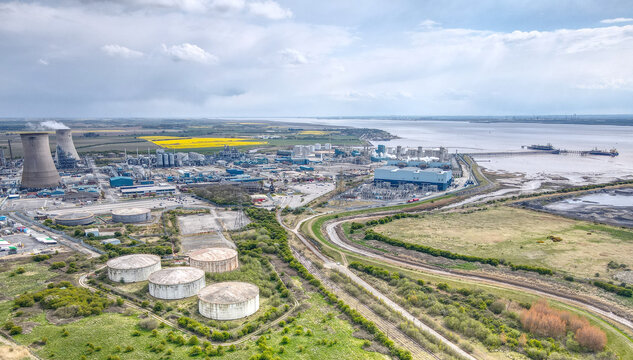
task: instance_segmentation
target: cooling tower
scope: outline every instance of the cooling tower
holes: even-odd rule
[[[66,153],[73,157],[76,160],[81,160],[75,148],[72,138],[71,129],[56,129],[56,136],[57,146]]]
[[[56,187],[61,181],[61,179],[55,165],[52,157],[47,133],[22,133],[21,138],[24,157],[22,179],[21,187],[30,189]]]

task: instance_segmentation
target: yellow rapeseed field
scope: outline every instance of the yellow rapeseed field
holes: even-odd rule
[[[298,133],[301,135],[325,135],[329,133],[330,132],[325,131],[313,130],[305,130]]]
[[[139,138],[153,143],[163,148],[176,149],[206,148],[221,147],[225,145],[236,146],[258,145],[267,144],[265,141],[260,141],[244,138],[194,138],[184,137],[162,136],[144,136]]]

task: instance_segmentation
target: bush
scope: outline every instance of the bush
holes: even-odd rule
[[[151,318],[147,318],[139,321],[139,327],[144,330],[148,330],[147,331],[156,329],[158,327],[158,323],[155,319]]]
[[[10,335],[14,335],[21,334],[22,332],[22,327],[14,325],[10,328],[9,333]]]
[[[575,340],[582,346],[594,352],[602,351],[607,343],[607,339],[606,335],[603,331],[596,327],[589,325],[584,326],[575,331]]]
[[[594,285],[603,289],[609,292],[611,292],[621,296],[628,297],[633,297],[633,289],[627,288],[628,287],[618,286],[610,283],[599,281],[594,281],[593,283]]]
[[[66,265],[66,263],[62,261],[60,262],[53,262],[50,267],[51,270],[54,270],[64,268]]]
[[[506,304],[502,301],[498,300],[494,302],[488,307],[493,313],[497,314],[501,314],[504,311],[506,310]]]
[[[39,262],[50,259],[51,257],[51,255],[47,255],[39,254],[38,255],[34,255],[32,258],[33,261],[38,262]]]

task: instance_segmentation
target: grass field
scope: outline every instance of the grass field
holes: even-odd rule
[[[462,254],[504,259],[514,263],[546,267],[576,275],[587,277],[593,277],[595,273],[606,274],[607,264],[611,261],[633,267],[633,231],[569,219],[549,214],[503,206],[499,206],[483,210],[466,213],[447,213],[428,215],[422,218],[407,218],[376,226],[375,231],[400,240],[421,244]],[[548,238],[551,235],[563,240],[556,242]]]

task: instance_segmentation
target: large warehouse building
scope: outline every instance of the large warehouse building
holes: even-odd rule
[[[437,168],[430,168],[422,169],[415,167],[407,167],[401,168],[394,166],[386,166],[375,169],[374,180],[376,182],[389,182],[393,184],[412,183],[422,185],[436,185],[439,190],[446,190],[452,182],[452,172],[449,170],[445,170]]]

